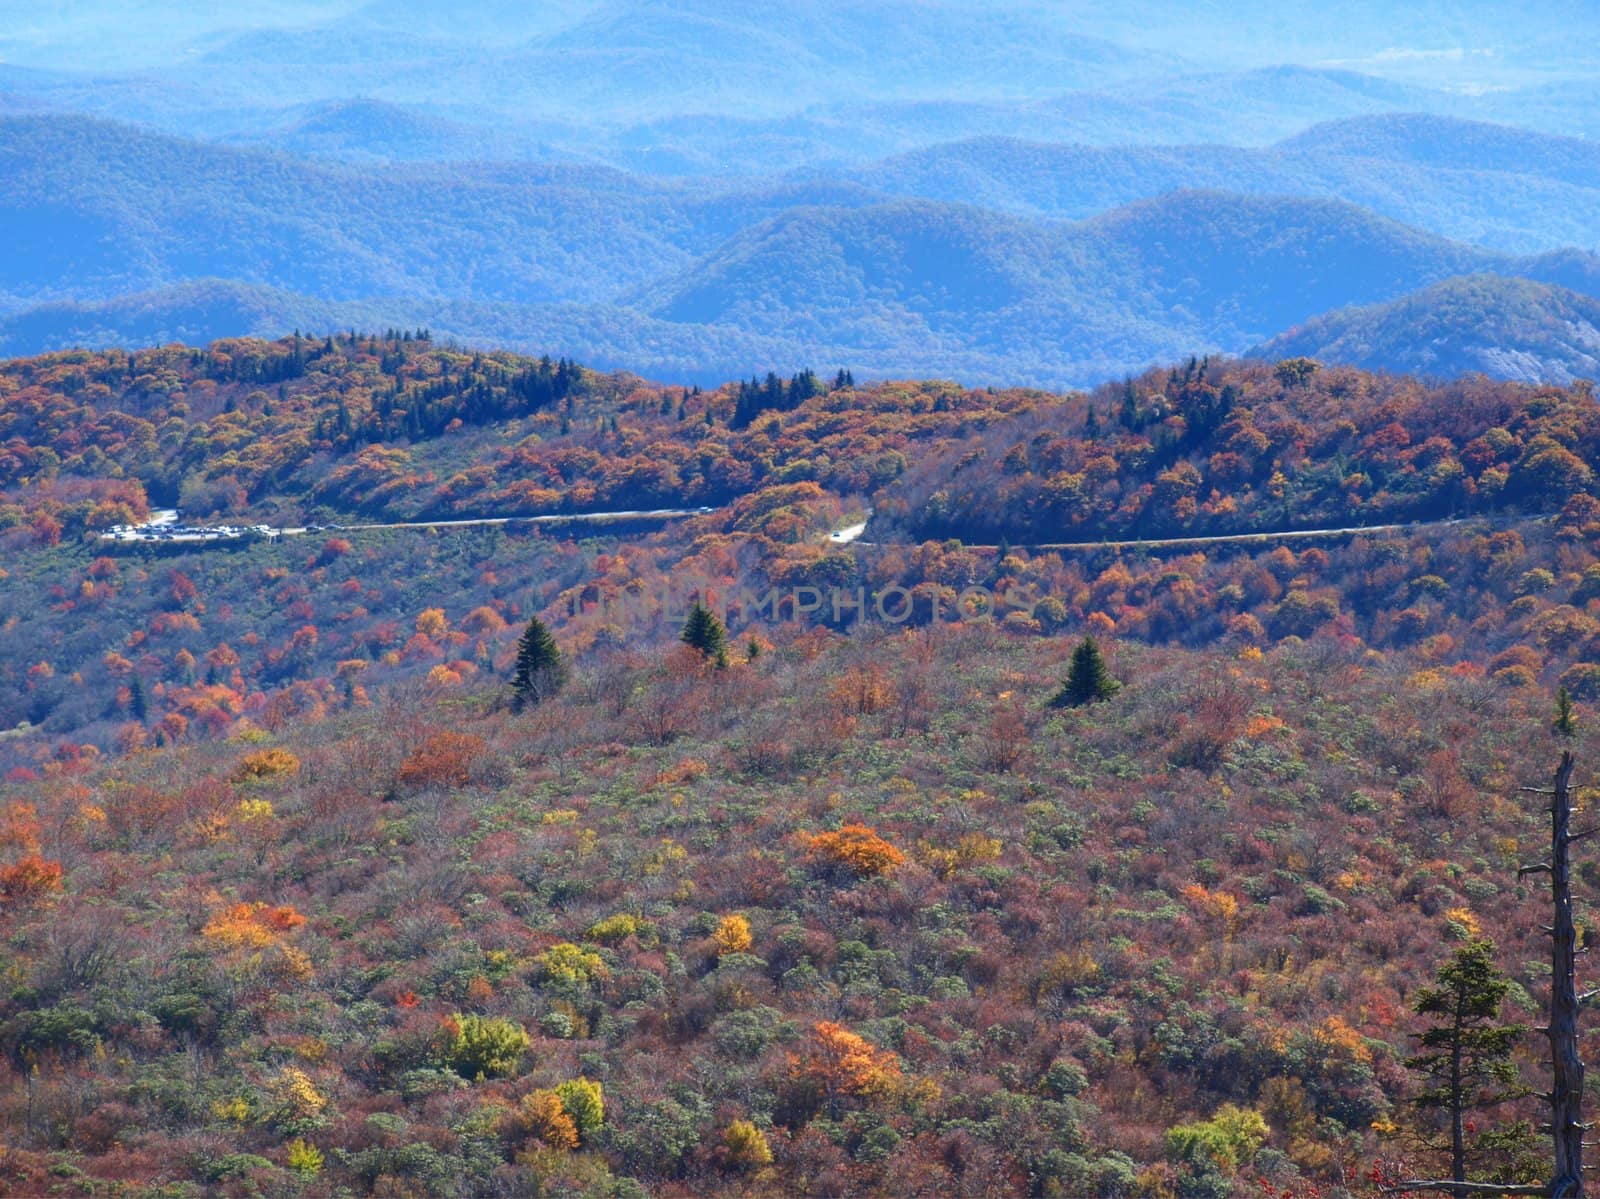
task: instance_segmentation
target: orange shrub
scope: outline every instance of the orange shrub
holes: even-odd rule
[[[894,701],[894,689],[881,667],[873,666],[868,668],[852,667],[837,679],[830,690],[830,698],[834,707],[852,715],[871,715],[884,710]]]
[[[892,1088],[900,1077],[900,1067],[895,1055],[877,1048],[863,1038],[837,1023],[824,1021],[814,1024],[811,1042],[802,1056],[790,1058],[790,1068],[795,1077],[810,1083],[818,1088],[836,1119],[841,1099],[848,1097],[868,1099],[881,1095]]]
[[[33,852],[0,871],[0,893],[7,901],[24,902],[61,890],[62,872],[60,862],[45,859]]]
[[[539,1090],[525,1097],[514,1112],[506,1120],[505,1131],[514,1140],[536,1139],[550,1148],[558,1150],[572,1150],[577,1148],[579,1141],[577,1125],[573,1118],[565,1109],[560,1096],[554,1090]]]
[[[482,756],[486,742],[476,735],[450,732],[437,732],[428,736],[421,745],[404,759],[398,773],[399,782],[407,787],[460,786],[469,781],[473,764]]]
[[[275,943],[281,935],[305,924],[307,919],[292,907],[284,906],[273,907],[260,902],[234,904],[212,918],[202,929],[203,935],[231,948],[265,948]]]
[[[23,801],[13,801],[0,814],[0,846],[12,847],[36,856],[42,829],[34,804]]]
[[[850,823],[834,831],[818,834],[810,838],[809,851],[813,859],[829,866],[845,868],[862,878],[887,874],[905,862],[905,855],[869,827],[858,823]]]
[[[708,772],[708,766],[704,761],[687,756],[675,764],[658,771],[652,780],[651,786],[675,786],[701,778]]]
[[[475,636],[484,636],[497,634],[507,627],[505,619],[493,608],[485,605],[473,609],[462,622],[461,629]]]

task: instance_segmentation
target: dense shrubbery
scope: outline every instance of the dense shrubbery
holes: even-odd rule
[[[1550,768],[1550,693],[1438,665],[1417,645],[1379,655],[1341,638],[1194,651],[1102,642],[1124,689],[1100,705],[1050,707],[1077,642],[972,625],[840,635],[779,629],[757,660],[682,672],[675,651],[586,655],[561,694],[516,713],[491,685],[375,700],[374,709],[281,725],[278,734],[51,763],[38,780],[0,788],[1,925],[13,952],[15,983],[0,1006],[0,1113],[15,1131],[3,1167],[23,1192],[61,1165],[150,1187],[160,1178],[244,1179],[290,1192],[535,1193],[755,1193],[1312,1194],[1401,1151],[1412,992],[1451,939],[1493,926],[1511,977],[1537,995],[1539,907],[1513,874],[1541,819],[1513,790]],[[796,711],[815,725],[802,772],[753,770],[751,744],[784,735]],[[836,722],[837,680],[852,672],[901,697]],[[660,745],[637,738],[638,717],[669,698],[680,718]],[[468,767],[403,784],[402,773],[459,746]],[[1578,701],[1576,750],[1594,755],[1588,701]],[[241,768],[294,758],[298,771]],[[1017,731],[985,714],[1015,710]]]

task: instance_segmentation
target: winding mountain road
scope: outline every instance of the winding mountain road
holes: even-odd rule
[[[715,509],[703,507],[451,519],[318,525],[267,529],[263,526],[202,528],[177,525],[177,512],[168,509],[154,514],[147,524],[101,534],[102,540],[129,542],[170,541],[208,543],[238,539],[252,532],[272,537],[373,530],[482,527],[524,523],[602,523],[631,520],[676,519],[710,514]],[[1447,518],[1440,520],[1209,535],[1067,542],[1011,543],[1014,548],[1048,552],[1066,552],[1280,542],[1408,532],[1481,523],[1504,525],[1551,519],[1549,514],[1530,516],[1480,516]],[[827,534],[830,544],[874,548],[881,544],[862,539],[874,514],[870,508],[863,519]],[[971,544],[965,548],[997,550],[997,545]]]
[[[178,524],[177,510],[163,510],[153,513],[151,520],[142,525],[116,528],[100,535],[100,540],[127,543],[158,543],[213,544],[259,536],[272,539],[287,536],[371,530],[482,527],[522,523],[550,523],[573,522],[600,523],[631,520],[670,519],[709,514],[714,509],[702,507],[517,516],[279,527],[255,526],[185,526]]]
[[[1010,547],[1032,551],[1055,551],[1084,552],[1106,549],[1127,549],[1194,546],[1235,543],[1253,543],[1332,538],[1399,532],[1408,532],[1473,524],[1510,525],[1550,519],[1552,514],[1534,515],[1453,517],[1438,520],[1291,530],[1160,538],[1035,543],[1013,542]],[[852,543],[867,548],[885,544],[860,540],[868,522],[863,521],[830,534],[828,539],[837,544]],[[998,550],[1000,546],[963,543],[965,548]]]
[[[628,510],[594,513],[557,514],[401,522],[331,525],[318,527],[323,531],[350,531],[416,528],[449,528],[500,525],[515,523],[603,522],[634,519],[672,519],[708,514],[712,509],[671,508],[650,510]],[[307,530],[283,529],[286,534],[302,532]]]

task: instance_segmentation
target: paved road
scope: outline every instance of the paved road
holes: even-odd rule
[[[1014,543],[1016,547],[1036,551],[1084,552],[1103,549],[1134,549],[1333,538],[1449,527],[1472,523],[1508,524],[1545,519],[1549,516],[1510,516],[1506,517],[1466,517],[1429,521],[1181,537],[1037,543]],[[673,519],[708,514],[705,508],[666,508],[651,510],[627,510],[592,513],[555,514],[275,528],[269,536],[298,536],[312,533],[394,529],[456,528],[517,523],[604,522],[635,519]],[[147,542],[214,542],[231,540],[244,534],[188,528],[176,524],[176,512],[156,512],[149,524],[117,533],[101,534],[103,540]],[[869,549],[878,544],[861,540],[873,514],[869,509],[866,519],[827,534],[830,544],[855,544]],[[998,549],[991,545],[968,544],[969,549]]]
[[[1510,523],[1543,518],[1531,517],[1466,517],[1439,520],[1371,525],[1181,537],[1029,544],[1027,549],[1081,551],[1102,548],[1127,548],[1198,545],[1344,537],[1449,527],[1474,523]]]
[[[1514,524],[1549,519],[1549,514],[1530,516],[1479,516],[1387,524],[1181,537],[1041,543],[1012,543],[1013,547],[1033,551],[1089,551],[1103,549],[1127,549],[1234,543],[1271,542],[1301,539],[1334,538],[1450,527],[1468,524]],[[853,542],[863,547],[872,547],[878,544],[859,540],[866,526],[864,522],[830,534],[830,540],[836,542]],[[962,543],[966,549],[999,549],[994,545]]]
[[[401,522],[331,525],[321,527],[323,531],[351,531],[385,529],[469,527],[517,523],[554,523],[568,521],[593,522],[633,519],[663,519],[687,517],[704,514],[699,509],[629,510],[597,513],[557,514]],[[291,534],[307,530],[283,529],[282,533]]]
[[[636,519],[671,519],[705,514],[709,510],[672,508],[652,510],[628,510],[605,512],[354,524],[334,524],[310,527],[277,527],[263,531],[262,527],[188,527],[177,524],[177,513],[169,510],[153,513],[150,521],[138,527],[100,534],[101,539],[129,543],[195,543],[210,544],[242,539],[251,533],[274,537],[364,530],[446,528],[503,525],[514,523],[605,522]]]

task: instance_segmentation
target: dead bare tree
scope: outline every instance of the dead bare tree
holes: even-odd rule
[[[1570,884],[1570,845],[1600,831],[1597,825],[1575,833],[1570,830],[1572,812],[1570,786],[1575,761],[1570,751],[1563,753],[1553,790],[1542,793],[1551,797],[1552,840],[1550,861],[1523,868],[1519,873],[1549,873],[1555,920],[1548,930],[1552,938],[1552,977],[1548,1033],[1552,1055],[1551,1124],[1554,1152],[1554,1172],[1548,1193],[1554,1199],[1579,1199],[1583,1193],[1582,1153],[1585,1125],[1582,1119],[1582,1094],[1584,1067],[1577,1050],[1577,1013],[1580,1001],[1575,987],[1576,936]]]

